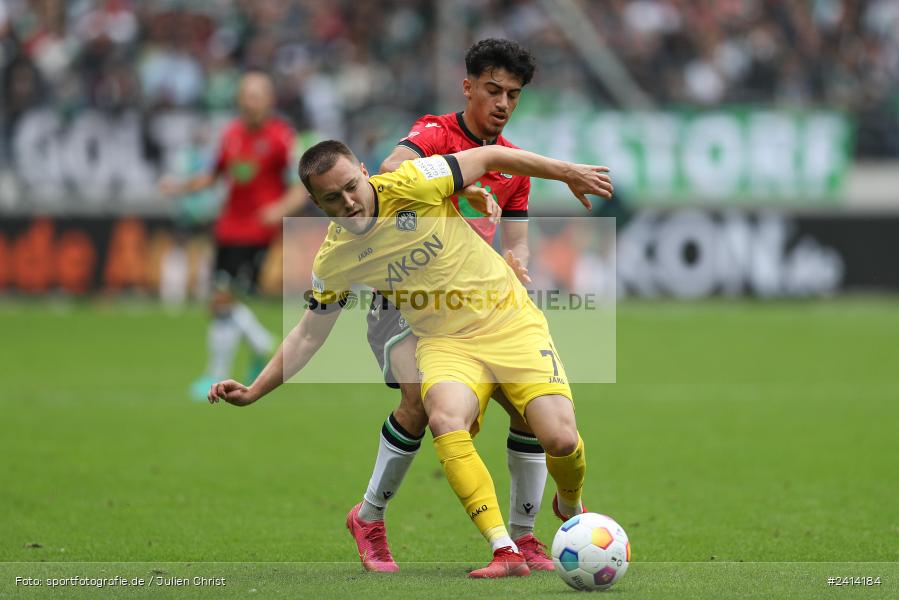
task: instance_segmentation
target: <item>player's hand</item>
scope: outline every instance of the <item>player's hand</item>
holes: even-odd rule
[[[487,216],[490,222],[495,224],[499,222],[502,214],[502,210],[494,199],[491,193],[482,187],[474,185],[468,185],[459,192],[459,195],[466,198],[471,206],[476,210]]]
[[[609,167],[580,164],[569,164],[569,171],[566,181],[571,192],[588,209],[592,208],[592,204],[586,196],[588,194],[599,196],[606,199],[610,199],[614,190],[608,173]]]
[[[527,268],[522,264],[520,260],[515,257],[511,250],[506,252],[505,258],[507,263],[512,269],[521,283],[526,284],[530,284],[532,281],[529,276]]]
[[[181,185],[176,179],[170,176],[163,176],[158,183],[158,189],[163,196],[169,198],[181,195]]]
[[[246,406],[258,400],[248,387],[234,380],[229,379],[213,384],[210,388],[208,395],[208,401],[213,404],[223,400],[236,406]]]

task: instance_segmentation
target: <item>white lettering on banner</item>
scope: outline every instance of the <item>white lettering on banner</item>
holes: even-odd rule
[[[60,199],[72,203],[71,191],[75,192],[79,204],[108,202],[111,197],[127,200],[151,197],[154,191],[155,169],[143,157],[140,120],[135,112],[114,116],[96,111],[86,111],[80,114],[70,123],[64,123],[57,113],[47,110],[35,110],[25,115],[17,128],[13,142],[14,163],[21,182],[34,197]]]
[[[795,120],[782,113],[770,111],[753,115],[749,129],[748,150],[749,155],[747,159],[750,177],[753,181],[754,196],[762,197],[769,195],[781,196],[795,194],[797,186],[798,133]]]
[[[610,166],[616,185],[634,204],[756,202],[762,204],[833,205],[841,200],[851,159],[851,124],[840,112],[763,109],[699,111],[604,111],[573,104],[564,110],[556,98],[544,108],[519,107],[506,132],[510,139],[528,139],[529,149],[561,159]],[[21,116],[14,129],[9,160],[0,165],[0,207],[18,209],[65,208],[72,211],[122,207],[132,212],[160,212],[155,182],[163,172],[178,177],[196,173],[196,154],[212,156],[224,123],[234,116],[220,112],[211,116],[189,111],[168,111],[145,116],[136,110],[119,115],[87,110],[65,119],[54,110],[34,109]],[[577,204],[557,202],[570,196],[565,184],[535,178],[531,180],[533,209],[577,212]],[[441,157],[431,157],[423,166],[429,179],[451,174]]]
[[[14,164],[19,176],[36,194],[58,196],[62,191],[62,172],[60,146],[57,141],[61,127],[60,119],[54,111],[38,110],[26,114],[21,120],[16,129],[12,144]]]
[[[834,140],[843,141],[847,135],[845,122],[829,114],[813,114],[806,120],[803,135],[802,146],[805,150],[802,163],[801,177],[804,185],[808,187],[810,193],[815,194],[823,193],[834,173],[839,171],[840,166],[845,163],[846,150]]]
[[[621,113],[607,112],[599,115],[587,123],[588,148],[595,151],[595,156],[591,154],[586,157],[588,162],[609,166],[615,177],[615,185],[628,189],[639,187],[642,163],[628,142],[632,135],[628,122]],[[532,177],[531,181],[532,189],[531,198],[535,199],[540,196],[532,191],[537,187],[556,185],[559,192],[567,189],[564,185]],[[574,160],[576,156],[553,156],[561,159]],[[534,122],[533,131],[541,131],[540,123]],[[548,132],[551,136],[554,132]]]
[[[838,203],[851,161],[851,123],[841,114],[829,111],[798,112],[774,110],[720,110],[708,112],[642,111],[629,112],[576,109],[565,112],[539,112],[522,106],[504,133],[511,139],[530,139],[529,150],[566,160],[610,166],[616,184],[631,201],[648,204],[674,201],[716,203],[731,201],[782,202],[805,205]],[[564,184],[534,178],[531,182],[533,207],[559,211],[559,205],[552,201],[568,195]]]
[[[136,210],[142,204],[159,209],[156,181],[161,172],[183,175],[179,170],[181,153],[197,140],[200,132],[204,144],[211,148],[218,141],[214,131],[220,130],[227,116],[206,117],[197,113],[173,111],[153,116],[144,128],[139,112],[133,111],[117,115],[98,111],[85,111],[66,121],[54,110],[36,109],[23,115],[14,131],[11,162],[15,178],[13,186],[0,186],[0,205],[6,207],[36,208],[42,206],[60,206],[70,210],[124,205]],[[158,149],[159,161],[152,161],[144,154],[148,145]]]
[[[644,162],[645,177],[647,186],[651,189],[661,190],[670,189],[675,185],[677,173],[677,163],[676,150],[678,141],[679,123],[675,115],[668,113],[650,112],[637,115],[635,119],[639,131],[639,135],[645,139],[648,147],[654,148],[653,159]]]
[[[658,228],[655,246],[655,260],[659,281],[663,288],[682,297],[697,298],[712,295],[716,285],[715,277],[718,271],[715,264],[715,254],[706,250],[716,244],[716,232],[713,223],[704,214],[692,211],[678,214],[668,222],[666,227]],[[686,244],[694,244],[697,249],[691,262],[684,259]]]
[[[845,268],[843,259],[836,250],[824,246],[809,236],[794,239],[792,220],[783,214],[764,213],[755,218],[736,212],[727,213],[717,219],[702,211],[686,210],[664,215],[646,211],[637,216],[618,236],[618,295],[656,296],[669,295],[679,298],[704,298],[718,293],[731,296],[748,292],[764,297],[826,295],[837,291],[843,279]]]
[[[688,124],[684,136],[683,159],[686,178],[690,187],[696,190],[699,195],[718,197],[731,195],[736,192],[743,174],[744,159],[743,154],[745,147],[739,122],[728,115],[713,115],[699,116]]]

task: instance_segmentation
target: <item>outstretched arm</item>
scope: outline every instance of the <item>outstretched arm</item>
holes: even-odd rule
[[[473,207],[489,217],[492,223],[498,223],[502,212],[500,208],[485,189],[473,185],[469,185],[459,191],[459,195],[467,198]],[[386,159],[380,165],[380,173],[391,172],[399,168],[404,161],[420,158],[419,154],[404,145],[397,145]]]
[[[310,197],[305,187],[299,181],[290,186],[283,196],[277,202],[267,206],[261,211],[261,220],[265,223],[270,225],[279,224],[284,217],[288,217],[297,212],[308,203]]]
[[[292,329],[267,365],[252,384],[248,387],[234,380],[226,380],[212,385],[208,395],[209,402],[214,403],[223,400],[237,406],[245,406],[254,402],[279,386],[301,370],[314,355],[328,337],[340,313],[339,309],[324,313],[307,310],[297,325]]]
[[[201,173],[186,180],[180,181],[172,177],[168,176],[163,177],[158,183],[158,187],[161,193],[167,197],[173,197],[196,193],[211,186],[215,183],[217,176],[213,173]]]
[[[417,153],[405,146],[396,145],[390,155],[381,163],[379,173],[385,173],[394,171],[405,161],[420,158]]]
[[[487,172],[497,171],[510,174],[562,181],[568,185],[571,191],[588,210],[592,205],[585,195],[592,194],[608,199],[612,197],[613,187],[608,172],[608,167],[571,163],[549,158],[527,151],[494,145],[475,148],[460,152],[453,155],[458,161],[464,185],[469,185]]]

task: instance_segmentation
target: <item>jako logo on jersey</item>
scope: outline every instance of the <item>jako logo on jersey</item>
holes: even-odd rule
[[[475,510],[470,513],[471,518],[473,519],[475,518],[482,513],[487,511],[488,509],[487,505],[482,505],[478,507]]]
[[[402,210],[397,212],[396,217],[396,228],[401,231],[415,231],[417,228],[417,213],[413,210]]]
[[[413,249],[409,254],[405,255],[399,260],[395,260],[389,263],[387,267],[387,276],[384,280],[392,291],[395,284],[402,283],[411,272],[427,265],[431,259],[438,255],[438,251],[444,249],[444,244],[436,234],[433,234],[431,240],[425,240],[421,246]]]
[[[369,256],[373,253],[373,247],[369,247],[364,250],[358,255],[358,261],[356,262],[361,262],[361,261]]]

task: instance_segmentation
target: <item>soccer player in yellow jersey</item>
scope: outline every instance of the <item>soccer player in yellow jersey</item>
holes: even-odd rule
[[[417,341],[402,314],[385,297],[375,293],[367,317],[367,339],[383,373],[386,386],[400,389],[400,403],[379,426],[378,448],[370,478],[360,502],[351,508],[346,519],[347,529],[353,537],[364,568],[371,571],[392,572],[399,570],[390,552],[385,521],[387,509],[397,493],[421,445],[428,421],[422,405],[416,353]],[[503,133],[536,69],[534,57],[522,46],[512,40],[487,38],[474,43],[465,54],[466,76],[460,87],[466,100],[462,111],[420,117],[382,163],[379,172],[395,171],[404,161],[457,152],[485,145],[516,147]],[[547,476],[545,453],[529,426],[497,387],[493,397],[509,415],[509,431],[506,445],[509,477],[509,533],[531,570],[554,570],[553,561],[546,554],[546,547],[534,534],[534,525],[541,508]],[[450,198],[464,219],[490,246],[499,232],[502,252],[513,265],[523,283],[528,283],[528,205],[531,187],[529,178],[492,171],[477,179],[476,183]],[[500,227],[469,204],[468,195],[488,193],[501,209]]]
[[[372,177],[345,144],[326,140],[307,150],[300,162],[300,176],[315,202],[333,221],[314,262],[310,306],[268,365],[249,387],[231,379],[210,387],[209,402],[221,400],[240,406],[251,404],[298,372],[325,341],[352,286],[360,284],[381,290],[405,316],[418,340],[416,355],[420,370],[423,402],[437,453],[449,482],[465,510],[492,547],[494,559],[487,567],[469,573],[471,577],[526,576],[530,571],[504,526],[491,477],[476,451],[470,436],[477,431],[489,397],[497,384],[533,430],[546,453],[547,468],[558,489],[553,504],[564,517],[583,512],[581,494],[586,468],[583,443],[577,431],[571,393],[564,368],[555,350],[545,318],[530,299],[512,269],[463,221],[448,198],[489,171],[561,180],[587,208],[587,193],[609,198],[613,189],[605,167],[572,164],[507,147],[487,146],[453,154],[406,161],[395,171]],[[487,197],[483,210],[498,217],[498,207]]]

